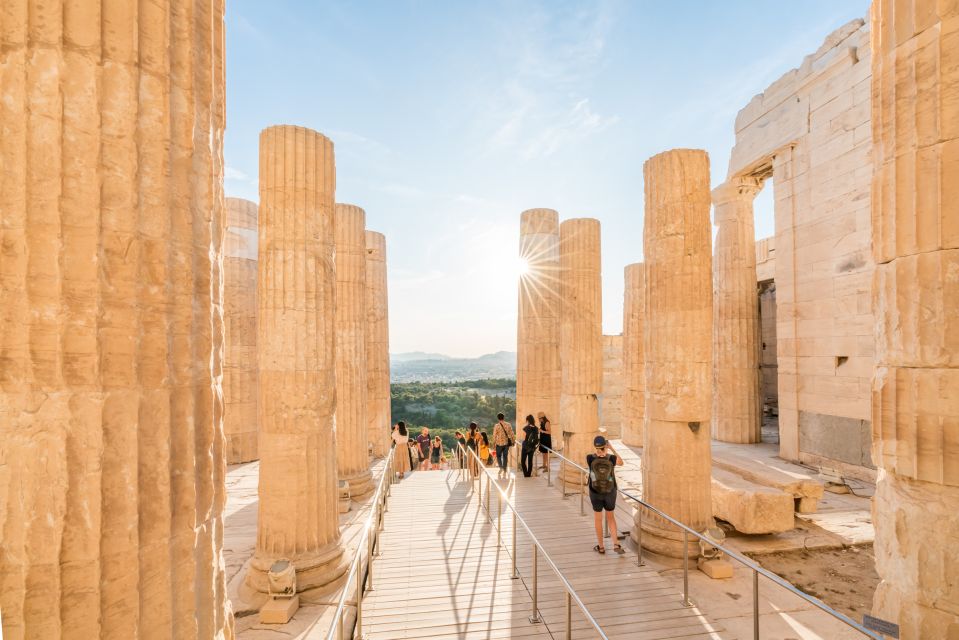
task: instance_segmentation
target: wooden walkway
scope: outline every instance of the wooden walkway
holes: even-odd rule
[[[517,544],[518,580],[511,579],[512,517],[507,507],[503,507],[502,545],[497,545],[497,533],[480,507],[475,487],[452,471],[416,472],[394,486],[381,540],[383,553],[374,563],[375,590],[364,598],[363,616],[364,634],[371,639],[427,638],[432,639],[565,638],[565,591],[541,556],[538,566],[538,597],[542,623],[531,625],[532,542],[521,526]],[[636,566],[636,553],[599,555],[591,550],[595,543],[591,517],[580,517],[578,497],[563,500],[557,488],[547,488],[545,478],[522,478],[500,481],[512,492],[522,515],[610,639],[684,639],[729,638],[696,608],[683,606],[681,595],[653,569]],[[573,638],[599,637],[574,605],[572,619]],[[491,513],[497,514],[495,493],[489,505]]]

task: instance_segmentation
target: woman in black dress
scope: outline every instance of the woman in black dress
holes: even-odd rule
[[[544,412],[538,412],[540,432],[539,452],[541,452],[543,464],[541,469],[545,471],[549,468],[549,450],[552,449],[551,432],[551,424]]]

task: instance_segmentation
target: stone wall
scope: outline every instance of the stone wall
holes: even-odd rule
[[[603,335],[603,379],[602,394],[600,402],[600,427],[606,430],[607,437],[618,438],[622,435],[622,418],[624,383],[623,372],[623,335]]]
[[[837,429],[857,443],[868,437],[870,414],[869,392],[874,350],[870,285],[874,269],[870,251],[870,183],[872,174],[870,116],[870,51],[868,26],[858,19],[829,34],[821,48],[750,101],[736,118],[736,143],[729,162],[729,176],[773,177],[776,232],[774,244],[780,449],[783,458],[833,466],[871,464],[867,457],[823,441],[817,434]]]

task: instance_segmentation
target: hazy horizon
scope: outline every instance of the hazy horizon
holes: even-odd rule
[[[754,96],[817,49],[829,33],[850,20],[867,16],[869,1],[783,3],[641,2],[512,2],[423,4],[415,1],[303,4],[287,1],[232,0],[227,6],[227,74],[226,195],[256,200],[259,130],[274,124],[298,124],[318,130],[334,140],[337,166],[337,200],[363,206],[369,226],[387,237],[391,353],[422,351],[467,358],[516,348],[518,222],[521,211],[536,207],[555,208],[562,218],[597,217],[602,223],[604,333],[622,332],[623,266],[642,259],[642,163],[651,155],[673,147],[698,147],[710,152],[714,186],[725,178],[736,113]],[[770,188],[756,202],[757,238],[773,234]]]

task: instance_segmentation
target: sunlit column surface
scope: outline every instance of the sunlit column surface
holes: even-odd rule
[[[560,226],[560,271],[562,302],[560,346],[560,356],[562,370],[559,430],[554,430],[554,438],[563,438],[563,431],[568,435],[566,456],[581,465],[586,465],[585,456],[593,450],[593,439],[599,432],[599,405],[598,398],[602,388],[602,332],[600,224],[598,220],[587,218],[565,220]],[[580,483],[579,471],[569,466],[566,481]]]
[[[641,263],[626,265],[624,272],[625,283],[624,296],[623,351],[624,382],[622,440],[630,446],[643,446],[643,441],[645,414],[645,354],[644,341],[645,319],[645,265]]]
[[[526,415],[543,412],[550,421],[554,433],[560,433],[560,396],[561,380],[560,357],[560,319],[561,313],[559,239],[559,224],[557,212],[549,209],[532,209],[522,212],[520,226],[520,257],[525,266],[525,272],[520,275],[519,289],[517,337],[517,370],[516,374],[517,394],[517,424],[522,425]],[[563,438],[557,437],[553,439],[554,446],[560,446]]]
[[[385,237],[380,233],[372,231],[365,231],[367,283],[367,398],[368,436],[373,444],[374,456],[385,456],[391,443],[391,415],[388,298]]]
[[[223,341],[221,242],[224,221],[222,140],[224,127],[223,2],[202,0],[136,7],[122,2],[36,0],[32,2],[4,2],[0,11],[0,248],[0,606],[4,638],[70,639],[203,638],[233,637],[222,559],[225,459],[220,375]]]
[[[761,425],[761,402],[759,378],[759,365],[761,348],[759,308],[756,279],[756,264],[753,201],[761,186],[756,178],[735,178],[713,190],[714,222],[717,228],[713,266],[714,307],[713,312],[713,401],[712,436],[718,440],[737,443],[755,443],[760,441]]]
[[[357,206],[337,203],[335,209],[336,317],[335,323],[337,404],[336,409],[336,442],[338,479],[348,481],[351,498],[360,498],[372,491],[372,478],[370,470],[367,408],[368,387],[366,342],[367,338],[367,305],[365,212]]]
[[[345,567],[339,539],[334,409],[336,404],[334,350],[335,335],[334,204],[335,174],[333,144],[329,139],[310,129],[292,126],[273,126],[261,131],[258,287],[258,325],[260,438],[259,499],[257,542],[245,585],[260,594],[268,592],[266,573],[275,560],[286,557],[296,566],[298,590],[326,586],[341,576]]]
[[[712,524],[710,430],[712,366],[712,311],[709,161],[705,151],[678,149],[665,152],[650,158],[644,165],[645,193],[644,251],[646,278],[646,422],[643,458],[643,490],[645,501],[700,532]],[[676,557],[682,556],[682,535],[659,517],[643,513],[643,545],[659,553]],[[698,555],[698,543],[691,539],[689,547],[691,556]]]

